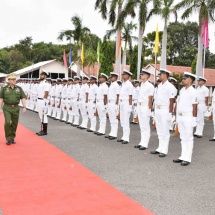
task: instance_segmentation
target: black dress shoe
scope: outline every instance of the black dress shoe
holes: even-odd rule
[[[108,135],[106,136],[105,137],[105,138],[109,138],[111,136]]]
[[[135,145],[134,148],[140,148],[142,146],[140,145]]]
[[[79,126],[74,124],[71,126],[75,127]]]
[[[6,140],[6,144],[9,145],[11,144],[11,140]]]
[[[127,141],[123,141],[122,144],[128,144],[130,142]]]
[[[210,141],[215,141],[215,139],[213,138],[211,139],[208,140]]]
[[[70,122],[65,122],[65,124],[70,124]]]
[[[138,149],[141,150],[146,150],[147,148],[142,146]]]
[[[134,122],[130,122],[130,124],[136,124]]]
[[[195,137],[198,135],[194,134],[192,135]]]
[[[36,132],[37,136],[38,135],[43,131],[38,131],[40,132]]]
[[[13,138],[11,141],[11,144],[16,144],[16,143]]]
[[[149,153],[154,154],[160,154],[160,153],[156,151],[152,151]]]
[[[118,142],[123,142],[125,140],[120,139],[118,140],[116,141]]]
[[[109,140],[115,140],[117,138],[115,137],[109,136]]]
[[[181,166],[186,166],[190,164],[190,163],[186,161],[182,161]]]
[[[43,136],[47,135],[47,132],[42,131],[37,134],[39,136]]]
[[[94,134],[98,134],[98,132],[96,131],[94,131]]]
[[[95,132],[93,130],[89,129],[87,129],[87,132]]]
[[[172,161],[175,163],[182,163],[183,161],[184,160],[176,159]]]
[[[162,157],[166,157],[166,154],[162,153],[161,154],[160,152],[159,157],[164,158]]]
[[[81,127],[80,128],[81,130],[85,130],[87,128]]]
[[[97,136],[99,136],[106,135],[98,132],[97,132]]]
[[[198,138],[202,138],[204,136],[200,135],[195,136]]]

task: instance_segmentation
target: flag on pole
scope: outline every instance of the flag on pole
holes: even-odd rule
[[[158,24],[156,27],[156,32],[155,41],[155,45],[154,50],[155,54],[157,54],[159,50],[159,37]]]
[[[81,57],[82,65],[84,62],[84,44],[82,43]]]
[[[207,18],[204,22],[202,29],[202,41],[205,48],[208,48],[209,46],[209,39],[208,26],[208,22]]]
[[[69,62],[70,66],[72,62],[72,46],[70,49]]]
[[[97,61],[99,64],[100,60],[100,42],[99,40],[97,47]]]
[[[66,68],[67,66],[67,62],[65,48],[64,51],[63,57],[64,65]]]
[[[120,53],[122,40],[122,34],[120,33],[118,40],[118,44],[116,56],[116,60],[118,58]]]

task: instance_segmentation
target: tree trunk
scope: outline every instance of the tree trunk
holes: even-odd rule
[[[125,68],[126,70],[126,49],[124,49],[123,53],[122,66],[122,72]]]
[[[167,53],[167,23],[165,22],[163,33],[162,41],[162,45],[161,58],[160,68],[165,69],[166,69]]]
[[[138,43],[138,55],[137,70],[137,79],[139,79],[140,75],[140,70],[142,69],[141,67],[141,63],[142,49],[143,43],[142,39],[143,35],[143,28],[140,24],[139,28]]]
[[[117,72],[118,73],[120,78],[121,78],[121,67],[120,69],[121,65],[121,48],[120,46],[120,50],[118,50],[120,41],[119,39],[121,38],[121,29],[117,29],[116,42],[116,54],[115,69],[116,67],[115,72]],[[122,11],[122,6],[120,3],[118,7],[118,11],[117,20]]]
[[[197,77],[202,76],[203,74],[203,46],[202,39],[201,34],[202,36],[202,31],[201,29],[198,35],[198,53],[197,58],[196,69],[196,73]]]

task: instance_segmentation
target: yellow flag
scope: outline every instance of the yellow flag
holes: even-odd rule
[[[82,65],[84,62],[84,46],[82,42],[82,44],[81,57]]]
[[[154,50],[155,54],[157,54],[159,50],[159,38],[158,25],[156,27],[156,31],[155,44]]]

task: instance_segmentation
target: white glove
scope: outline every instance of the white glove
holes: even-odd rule
[[[196,127],[197,125],[197,117],[193,117],[192,120],[192,127]]]
[[[152,115],[151,109],[148,109],[147,114],[147,116],[151,117]]]
[[[172,113],[169,113],[167,117],[167,121],[170,122],[172,121]]]

